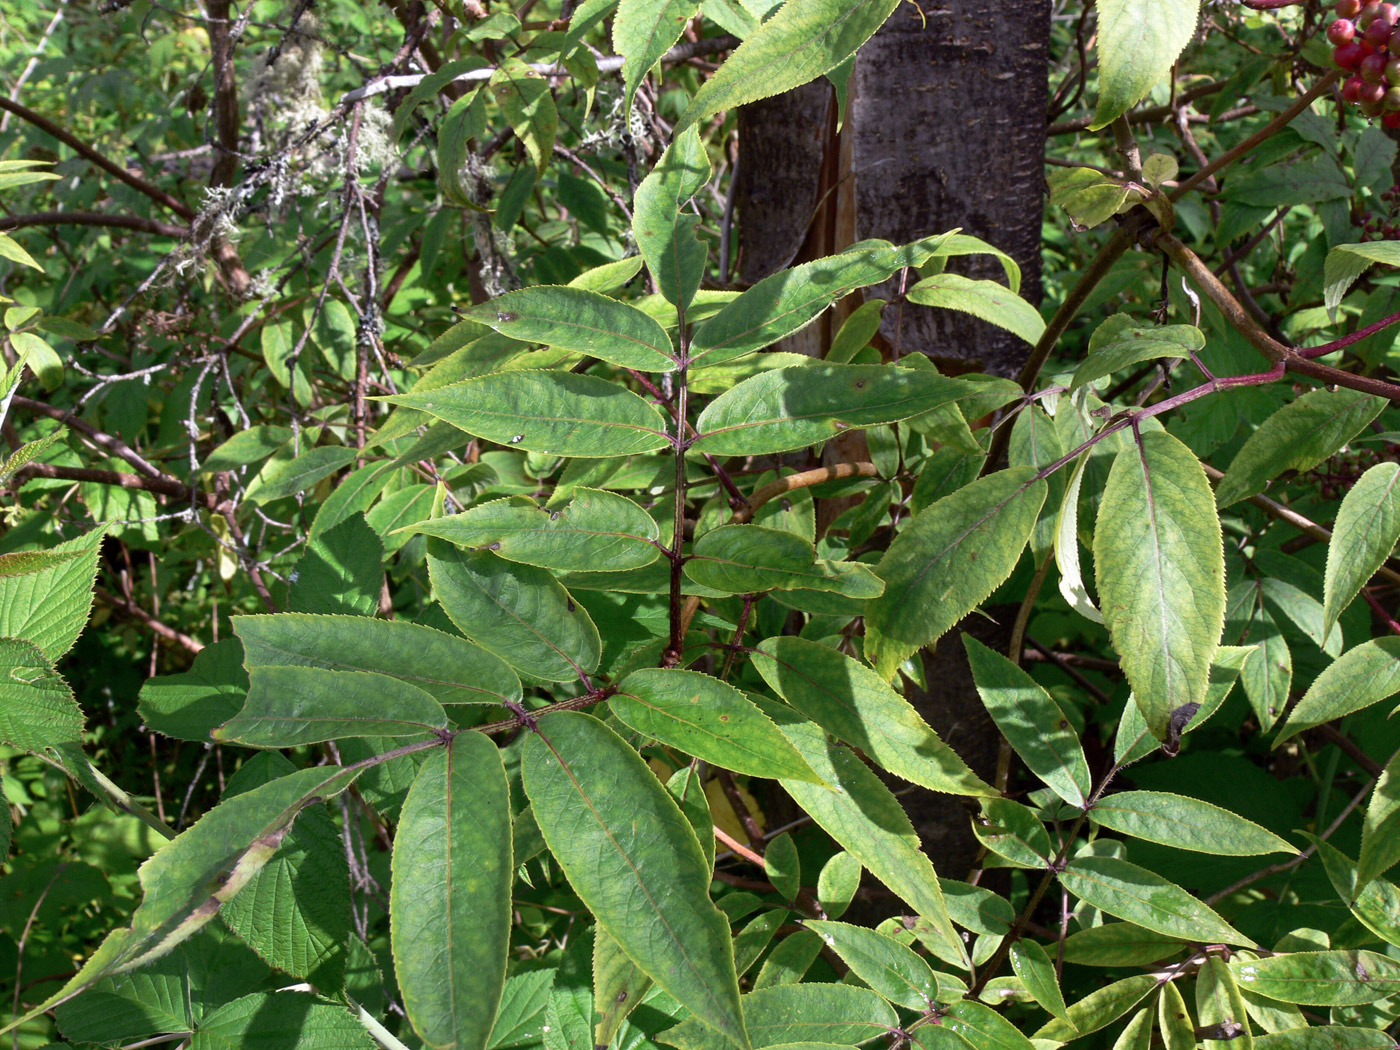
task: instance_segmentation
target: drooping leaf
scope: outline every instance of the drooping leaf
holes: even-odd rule
[[[724,525],[705,533],[694,545],[692,555],[684,564],[685,575],[703,586],[730,593],[747,594],[777,589],[801,589],[836,592],[853,598],[866,599],[877,597],[883,590],[883,583],[868,566],[857,562],[838,562],[816,559],[815,546],[801,537],[789,532],[752,524]]]
[[[546,509],[527,497],[512,497],[479,504],[461,513],[421,521],[399,530],[439,537],[463,548],[487,548],[506,560],[562,571],[622,571],[648,565],[660,556],[658,523],[634,502],[616,493],[576,486],[569,501]]]
[[[1223,508],[1261,492],[1270,481],[1286,470],[1307,471],[1326,460],[1353,438],[1378,414],[1385,404],[1383,399],[1346,388],[1313,390],[1275,412],[1249,437],[1236,455],[1215,493],[1218,506]]]
[[[1009,959],[1015,973],[1035,1001],[1054,1017],[1069,1022],[1069,1017],[1054,966],[1045,949],[1037,942],[1023,937],[1012,945],[1009,952]]]
[[[415,1031],[429,1047],[459,1050],[483,1050],[492,1031],[505,982],[511,927],[512,833],[509,791],[499,749],[489,737],[473,732],[459,732],[447,748],[434,754],[420,769],[409,792],[394,837],[390,916],[394,964],[404,1007]]]
[[[527,451],[582,458],[604,458],[653,451],[669,444],[665,421],[654,407],[624,387],[596,376],[550,371],[513,371],[480,376],[427,392],[396,395],[383,400],[429,413],[474,436]]]
[[[1099,1030],[1125,1014],[1159,986],[1156,977],[1150,973],[1127,978],[1097,989],[1067,1008],[1069,1020],[1054,1018],[1031,1035],[1035,1039],[1049,1039],[1066,1042]]]
[[[720,767],[752,776],[817,780],[815,775],[771,720],[739,690],[709,675],[682,669],[645,668],[630,673],[618,686],[619,692],[608,701],[613,713],[630,728]]]
[[[1104,127],[1145,97],[1169,71],[1195,32],[1200,0],[1099,0],[1097,49],[1099,62],[1099,96],[1092,129]]]
[[[1153,735],[1163,740],[1173,712],[1189,704],[1203,702],[1209,680],[1211,662],[1220,641],[1225,609],[1223,539],[1208,480],[1197,458],[1181,441],[1161,431],[1146,433],[1116,456],[1101,502],[1095,530],[1095,568],[1103,615],[1136,701]]]
[[[630,112],[635,92],[642,79],[679,38],[687,22],[699,9],[699,0],[620,0],[613,22],[613,44],[618,54],[623,55],[624,107]]]
[[[559,120],[549,82],[520,59],[512,57],[502,61],[488,84],[489,90],[534,162],[538,173],[542,175],[552,158]]]
[[[571,681],[596,669],[601,657],[601,640],[589,615],[546,570],[507,562],[488,552],[465,553],[436,540],[429,546],[428,563],[434,594],[454,623],[467,637],[525,673],[550,681]]]
[[[843,746],[829,742],[819,727],[768,708],[784,733],[827,786],[790,779],[781,781],[783,787],[805,813],[880,881],[930,923],[942,938],[942,943],[954,958],[961,958],[965,951],[949,916],[941,889],[929,858],[921,850],[917,834],[897,799],[855,754]]]
[[[1127,314],[1117,314],[1102,323],[1090,338],[1087,357],[1075,371],[1071,384],[1071,391],[1083,385],[1145,361],[1166,358],[1185,358],[1205,347],[1204,334],[1196,327],[1189,325],[1154,326],[1141,324]]]
[[[883,365],[814,364],[770,370],[745,380],[716,398],[701,414],[696,424],[700,437],[692,447],[719,456],[769,454],[805,447],[854,429],[895,422],[951,402],[972,392],[965,381],[941,376],[932,370],[896,368]]]
[[[658,321],[629,304],[593,291],[557,285],[540,285],[508,292],[469,311],[466,316],[515,339],[580,353],[624,367],[651,372],[671,371],[677,366],[670,338]]]
[[[306,666],[259,666],[250,668],[248,701],[239,713],[212,733],[215,740],[236,742],[252,747],[282,748],[348,737],[417,737],[447,728],[448,718],[441,704],[429,693],[396,677],[357,671],[335,671]]]
[[[963,795],[996,795],[995,790],[978,778],[952,748],[946,744],[909,703],[872,671],[834,648],[789,635],[767,639],[750,655],[754,666],[771,688],[792,706],[830,732],[867,754],[875,763],[905,779],[929,789]]]
[[[354,461],[359,454],[358,449],[328,445],[311,448],[292,459],[271,461],[250,483],[245,493],[245,498],[257,503],[268,503],[304,491]]]
[[[1061,884],[1073,894],[1109,914],[1157,932],[1198,941],[1214,942],[1251,947],[1255,943],[1230,926],[1217,914],[1182,888],[1152,872],[1117,858],[1091,855],[1073,859],[1060,877]]]
[[[927,962],[903,944],[872,929],[838,922],[808,920],[805,924],[807,928],[816,932],[866,984],[893,1004],[921,1012],[928,1010],[938,998],[938,984]]]
[[[1039,312],[1025,300],[994,280],[974,280],[954,273],[943,273],[922,280],[909,289],[908,300],[925,306],[965,312],[1011,332],[1032,345],[1037,342],[1045,326]]]
[[[1300,732],[1367,707],[1400,692],[1400,637],[1385,637],[1366,641],[1350,649],[1321,672],[1292,711],[1274,741],[1275,748]]]
[[[542,834],[576,892],[626,954],[661,986],[717,1032],[747,1050],[750,1044],[741,1009],[727,921],[709,899],[709,867],[687,819],[631,746],[597,720],[581,713],[563,712],[546,716],[526,743],[523,761],[524,784]]]
[[[1323,635],[1327,637],[1342,612],[1389,556],[1400,538],[1400,463],[1380,463],[1367,470],[1345,496],[1338,511],[1328,549],[1325,584]]]
[[[442,704],[496,704],[521,700],[520,680],[504,661],[481,647],[455,635],[400,620],[385,620],[361,617],[285,613],[234,617],[232,626],[242,643],[246,667],[309,667],[337,671],[360,671],[393,677],[426,692]]]
[[[1253,822],[1212,804],[1177,794],[1152,791],[1123,791],[1103,797],[1092,809],[1091,818],[1097,823],[1126,835],[1182,849],[1222,856],[1250,856],[1278,852],[1293,854],[1299,851],[1287,842]]]
[[[633,231],[638,246],[662,294],[668,302],[683,309],[690,305],[702,279],[706,260],[706,246],[694,233],[700,217],[684,213],[683,206],[709,181],[711,166],[697,128],[690,128],[676,135],[652,171],[641,183],[634,194]],[[665,10],[694,5],[693,0],[627,0],[633,6],[644,3],[664,18]],[[623,17],[620,13],[614,21],[614,31],[632,32],[632,27],[623,27]]]
[[[1110,176],[1094,167],[1052,168],[1047,174],[1050,204],[1063,208],[1077,228],[1090,229],[1102,224],[1113,216],[1138,204],[1146,198],[1145,191],[1134,187],[1124,180]]]
[[[38,648],[28,642],[10,638],[0,638],[0,741],[16,747],[38,751],[62,743],[81,743],[84,715],[68,685]]]
[[[1204,1028],[1238,1026],[1242,1029],[1232,1042],[1238,1042],[1237,1050],[1253,1050],[1254,1045],[1246,1007],[1239,986],[1225,960],[1216,955],[1207,958],[1197,974],[1196,991],[1197,1022]]]
[[[1085,808],[1092,788],[1089,769],[1077,736],[1057,704],[1027,673],[1011,661],[983,645],[969,634],[964,634],[963,639],[975,683],[988,713],[1027,767],[1071,805]]]
[[[897,536],[875,570],[886,581],[886,592],[867,606],[865,655],[882,679],[891,679],[904,659],[925,645],[931,644],[993,592],[1011,573],[1032,531],[1047,491],[1045,482],[1035,480],[1032,469],[1024,467],[1001,471],[979,479],[922,510]]]
[[[1377,1001],[1400,991],[1400,962],[1371,951],[1348,949],[1339,950],[1294,952],[1256,959],[1235,959],[1229,964],[1242,990],[1287,1003],[1327,1006],[1360,1005]]]
[[[898,4],[898,0],[805,0],[796,4],[787,4],[754,31],[702,86],[676,125],[677,133],[715,113],[790,90],[817,78],[847,60],[885,21]]]
[[[1162,1034],[1165,1050],[1196,1050],[1195,1026],[1176,982],[1168,981],[1163,983],[1158,999],[1158,1027]]]

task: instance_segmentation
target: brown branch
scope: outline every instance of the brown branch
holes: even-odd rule
[[[104,433],[66,410],[15,394],[11,403],[14,408],[22,409],[57,420],[80,433],[93,444],[128,462],[147,478],[179,482],[157,468],[119,439]]]
[[[771,500],[788,492],[846,478],[857,477],[874,477],[879,474],[875,465],[869,462],[839,463],[786,476],[758,489],[746,501],[747,505],[734,512],[728,524],[748,523],[759,508]]]
[[[10,112],[62,142],[96,166],[187,220],[194,219],[195,212],[188,206],[167,192],[113,162],[58,125],[32,110],[0,95],[0,109]]]
[[[139,622],[158,636],[181,646],[192,653],[198,653],[204,648],[204,644],[193,638],[165,624],[137,605],[111,593],[100,587],[95,587],[94,594],[96,599],[111,608],[121,616]]]
[[[211,509],[216,507],[218,500],[212,493],[205,493],[176,479],[162,476],[154,478],[95,468],[72,467],[46,463],[29,463],[16,472],[16,478],[23,480],[38,477],[93,483],[151,492],[187,502],[197,502]]]
[[[0,232],[26,227],[64,225],[122,228],[164,236],[182,238],[188,234],[188,228],[138,216],[124,215],[110,215],[92,212],[75,212],[49,211],[0,217]]]
[[[1182,93],[1174,103],[1146,108],[1128,113],[1126,118],[1132,123],[1150,123],[1171,115],[1180,106],[1217,93],[1224,87],[1224,82],[1215,82],[1199,86]],[[1048,136],[1055,136],[1087,130],[1094,121],[1093,115],[1068,121],[1051,124],[1047,129]]]

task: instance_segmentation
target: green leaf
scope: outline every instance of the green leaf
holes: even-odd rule
[[[1065,962],[1105,967],[1150,965],[1178,953],[1188,946],[1186,938],[1176,938],[1154,932],[1129,922],[1113,922],[1077,931],[1065,941]]]
[[[790,532],[749,524],[734,524],[712,529],[698,539],[684,566],[685,575],[700,585],[729,593],[748,594],[777,589],[804,589],[837,592],[856,599],[874,598],[883,591],[883,583],[868,566],[861,563],[817,560],[814,545]]]
[[[1183,889],[1152,872],[1116,858],[1090,855],[1073,859],[1060,877],[1061,884],[1076,896],[1109,914],[1157,932],[1198,942],[1215,942],[1250,947],[1255,943],[1234,929],[1212,910]]]
[[[142,685],[139,696],[138,713],[143,723],[156,732],[182,740],[208,742],[214,729],[236,715],[246,698],[248,687],[247,675],[242,665],[243,648],[236,638],[228,638],[200,650],[188,672],[150,678]]]
[[[695,426],[701,435],[692,448],[719,456],[768,454],[806,447],[851,430],[895,422],[949,403],[972,392],[967,382],[942,376],[931,370],[898,368],[887,365],[849,365],[815,364],[771,370],[747,379],[719,396],[701,414]]]
[[[955,959],[963,957],[965,950],[948,914],[936,874],[907,815],[894,795],[851,750],[827,740],[823,730],[790,714],[784,720],[775,709],[769,708],[783,731],[809,765],[829,787],[792,779],[781,780],[782,786],[804,812],[888,888],[932,924]]]
[[[410,393],[382,399],[426,412],[475,436],[521,450],[573,457],[604,458],[653,451],[669,444],[665,421],[654,407],[621,385],[595,376],[545,371],[512,371],[481,376],[423,393]]]
[[[1286,1003],[1326,1006],[1350,1006],[1376,1002],[1400,991],[1400,962],[1376,953],[1360,950],[1331,950],[1282,954],[1260,959],[1235,959],[1229,965],[1242,990]]]
[[[930,1008],[938,999],[938,983],[927,962],[903,944],[872,929],[838,922],[807,920],[804,925],[818,934],[851,969],[854,974],[891,1003],[922,1013]]]
[[[699,0],[619,0],[612,31],[613,45],[617,53],[623,56],[624,112],[630,112],[637,87],[649,71],[678,40],[687,22],[699,9]]]
[[[240,713],[212,733],[215,740],[236,742],[253,747],[281,748],[349,737],[417,737],[447,728],[448,718],[441,705],[429,693],[395,677],[364,672],[327,670],[308,666],[252,666],[248,699]]]
[[[1400,265],[1400,244],[1385,239],[1372,242],[1334,245],[1328,252],[1324,261],[1324,302],[1330,315],[1335,317],[1335,312],[1351,285],[1376,262],[1391,266]]]
[[[794,1043],[851,1046],[874,1039],[899,1023],[894,1010],[871,990],[848,985],[829,983],[773,985],[742,997],[744,1014],[755,1047],[776,1047]],[[695,1019],[690,1019],[660,1034],[660,1040],[681,1050],[724,1050],[725,1043]]]
[[[460,731],[447,749],[434,753],[420,769],[409,792],[394,837],[390,913],[394,965],[404,1007],[414,1029],[428,1047],[483,1050],[490,1036],[504,987],[511,929],[512,829],[509,790],[499,750],[489,736]]]
[[[722,110],[727,110],[798,87],[832,70],[856,52],[898,6],[899,0],[805,0],[785,5],[758,27],[702,86],[675,126],[678,132]]]
[[[1203,1027],[1238,1025],[1243,1029],[1236,1038],[1239,1044],[1236,1050],[1253,1050],[1254,1044],[1243,996],[1232,972],[1224,959],[1213,955],[1206,959],[1197,974],[1196,991],[1197,1021]],[[1192,1045],[1194,1050],[1195,1040],[1193,1032]]]
[[[1037,1003],[1053,1016],[1069,1023],[1069,1017],[1053,964],[1044,948],[1037,942],[1022,938],[1013,943],[1009,951],[1009,959],[1016,975]]]
[[[650,989],[653,982],[624,952],[602,926],[596,926],[593,953],[594,998],[593,1003],[594,1014],[598,1018],[593,1037],[594,1046],[610,1046],[628,1016]]]
[[[503,60],[487,86],[514,131],[521,140],[534,163],[538,174],[542,175],[552,158],[559,121],[549,82],[518,58],[511,57]]]
[[[1187,704],[1203,702],[1224,621],[1225,604],[1223,538],[1209,483],[1198,459],[1181,441],[1161,431],[1146,433],[1116,456],[1098,512],[1094,544],[1096,576],[1103,615],[1137,703],[1154,737],[1165,739],[1172,714]]]
[[[367,617],[377,613],[384,578],[381,566],[383,555],[382,544],[363,516],[354,515],[309,542],[302,557],[297,561],[288,592],[288,608],[291,612],[357,615]]]
[[[998,798],[980,799],[981,815],[973,818],[973,832],[978,841],[1013,867],[1044,871],[1049,868],[1054,852],[1044,825],[1038,816],[1028,808],[1008,799]]]
[[[1384,637],[1363,642],[1349,650],[1320,673],[1294,708],[1273,742],[1275,748],[1295,735],[1313,727],[1365,708],[1400,692],[1400,637]]]
[[[823,866],[819,874],[816,888],[817,900],[829,918],[839,918],[849,906],[858,889],[862,871],[861,863],[851,854],[843,850],[832,855]]]
[[[771,720],[737,689],[709,675],[682,669],[643,668],[628,675],[620,684],[618,694],[610,698],[609,705],[616,716],[633,730],[725,769],[752,776],[819,780]]]
[[[323,807],[306,812],[283,840],[276,853],[220,911],[228,927],[272,967],[326,990],[340,987],[344,979],[347,940],[351,927],[350,872],[340,831]]]
[[[65,1037],[70,1041],[115,1044],[161,1034],[185,1034],[193,1032],[198,1008],[198,1000],[190,1001],[186,962],[178,952],[129,974],[114,978],[103,978],[81,996],[58,1007],[55,1017]]]
[[[1378,937],[1392,945],[1400,945],[1400,886],[1383,878],[1373,878],[1363,884],[1358,880],[1358,867],[1347,856],[1316,836],[1308,835],[1309,839],[1316,845],[1328,877],[1338,896],[1359,922]]]
[[[84,716],[68,685],[40,650],[27,642],[12,638],[0,638],[0,741],[20,748],[39,751],[60,743],[81,743]]]
[[[1367,470],[1345,496],[1338,511],[1328,548],[1324,602],[1324,639],[1330,632],[1341,613],[1391,554],[1400,535],[1400,463],[1380,463]]]
[[[91,609],[99,548],[106,529],[99,528],[46,548],[51,555],[76,552],[77,556],[41,571],[20,576],[0,577],[0,637],[24,639],[34,645],[51,661],[56,661],[70,649],[85,626]]]
[[[979,479],[941,499],[919,513],[900,532],[875,569],[886,582],[886,592],[867,606],[865,655],[882,679],[890,680],[906,658],[925,645],[931,644],[986,598],[1011,574],[1033,529],[1048,489],[1043,481],[1035,480],[1030,467],[1004,470]]]
[[[289,442],[294,436],[290,428],[281,426],[261,425],[239,431],[212,451],[201,465],[200,470],[205,473],[227,471],[258,462],[272,455]]]
[[[46,390],[56,390],[64,381],[64,367],[62,359],[49,342],[33,332],[11,332],[8,337],[13,350],[40,381]]]
[[[633,229],[634,237],[658,288],[667,301],[680,307],[689,307],[703,276],[707,255],[705,243],[694,233],[700,217],[682,213],[683,206],[709,181],[711,166],[697,128],[690,128],[677,134],[657,164],[634,193]],[[694,7],[693,0],[626,0],[632,6],[645,3],[661,12],[679,5]],[[614,34],[624,31],[623,17],[620,13],[614,21]]]
[[[1098,0],[1098,19],[1099,98],[1091,130],[1102,128],[1147,96],[1154,86],[1167,75],[1196,30],[1200,0]]]
[[[1400,755],[1395,755],[1387,764],[1377,782],[1363,820],[1357,882],[1364,885],[1392,867],[1400,858]]]
[[[571,884],[601,925],[637,965],[700,1019],[745,1050],[751,1046],[740,1004],[728,923],[709,899],[709,868],[688,821],[637,753],[605,725],[588,715],[566,712],[545,716],[526,742],[522,764],[525,788],[541,831]]]
[[[1094,168],[1076,167],[1072,168],[1052,168],[1047,174],[1050,203],[1063,208],[1077,228],[1090,229],[1145,199],[1145,193],[1116,178],[1111,177]]]
[[[343,1005],[300,992],[279,992],[248,995],[222,1006],[206,1015],[188,1046],[190,1050],[226,1050],[231,1047],[247,1050],[367,1050],[376,1050],[377,1045],[360,1021]]]
[[[602,656],[599,634],[586,610],[576,604],[564,587],[547,570],[507,562],[488,552],[466,553],[436,541],[429,546],[428,563],[433,593],[454,623],[467,637],[526,674],[549,681],[572,681],[595,670]]]
[[[986,710],[1013,748],[1030,770],[1068,803],[1082,809],[1086,807],[1092,787],[1088,766],[1077,736],[1058,704],[1023,670],[1008,659],[993,651],[967,633],[963,637],[973,678]]]
[[[836,649],[801,638],[788,636],[767,639],[750,655],[754,666],[771,688],[793,707],[894,774],[928,789],[962,795],[995,796],[995,789],[983,782],[922,718],[912,705],[869,669]]]
[[[308,539],[317,539],[353,515],[366,513],[395,477],[395,468],[391,462],[372,462],[353,471],[337,483],[319,504],[308,535]],[[455,428],[447,428],[445,424],[436,424],[453,431],[455,437]]]
[[[800,859],[790,834],[784,832],[766,842],[764,852],[764,871],[769,880],[785,900],[794,901],[802,888]]]
[[[1069,1020],[1053,1019],[1031,1035],[1033,1039],[1045,1039],[1066,1042],[1099,1030],[1125,1014],[1159,986],[1155,975],[1144,974],[1127,978],[1097,989],[1081,1000],[1070,1005],[1067,1010]]]
[[[984,1004],[970,999],[960,998],[949,1006],[943,1024],[960,1035],[975,1047],[985,1050],[1033,1050],[1033,1044],[1009,1021]]]
[[[1393,1050],[1396,1040],[1384,1031],[1327,1024],[1321,1026],[1282,1030],[1254,1037],[1254,1050]]]
[[[828,362],[840,364],[849,363],[856,354],[867,346],[880,328],[886,301],[881,299],[871,299],[864,302],[847,317],[834,337],[825,358]]]
[[[529,497],[511,497],[479,504],[459,514],[429,519],[398,530],[435,536],[464,548],[487,548],[506,560],[562,571],[622,571],[646,566],[660,557],[659,530],[655,520],[633,501],[614,493],[576,486],[569,501],[545,509]]]
[[[991,280],[974,280],[954,273],[942,273],[920,281],[909,290],[907,297],[911,302],[930,307],[950,309],[967,313],[1011,332],[1032,345],[1038,341],[1045,328],[1044,321],[1036,309],[1005,286]]]
[[[763,279],[740,294],[696,328],[691,347],[691,362],[711,367],[766,347],[812,323],[829,305],[853,291],[886,280],[908,261],[903,251],[925,252],[928,245],[901,250],[886,245],[854,249],[782,270]],[[842,364],[846,362],[828,358],[829,363]],[[932,239],[936,245],[946,236]]]
[[[665,372],[677,368],[670,337],[656,320],[631,305],[593,291],[557,285],[540,285],[509,292],[467,312],[465,316],[512,338],[584,354],[621,366],[649,372]]]
[[[0,258],[4,258],[44,273],[43,267],[34,260],[32,256],[11,237],[6,234],[0,233]]]
[[[1180,991],[1175,982],[1168,981],[1163,984],[1158,1000],[1158,1026],[1162,1034],[1165,1050],[1196,1050],[1195,1028]]]
[[[1216,491],[1216,502],[1221,509],[1263,491],[1268,482],[1287,470],[1308,471],[1326,460],[1356,436],[1385,406],[1384,399],[1345,388],[1315,389],[1275,412],[1249,437],[1236,455]]]
[[[1070,386],[1071,390],[1145,361],[1166,358],[1186,358],[1205,347],[1204,333],[1191,325],[1143,326],[1127,314],[1117,314],[1102,323],[1090,338],[1088,355],[1075,372]]]
[[[1143,1008],[1128,1023],[1113,1044],[1113,1050],[1151,1050],[1154,1018],[1150,1008]]]
[[[33,441],[27,442],[11,453],[0,468],[0,485],[8,482],[22,467],[35,460],[52,445],[65,439],[68,433],[66,428],[61,427]],[[4,413],[0,413],[1,420]]]
[[[556,970],[549,969],[523,972],[507,978],[488,1049],[537,1046],[541,1044],[548,1003]]]
[[[594,1046],[591,969],[594,941],[594,929],[575,929],[570,932],[554,982],[546,1009],[544,1035],[545,1050],[573,1050],[577,1048]]]
[[[300,666],[339,671],[371,672],[398,679],[430,694],[441,704],[498,704],[521,700],[520,680],[503,660],[463,638],[402,620],[383,620],[359,617],[283,613],[233,617],[234,631],[242,642],[246,667]]]
[[[1107,796],[1096,803],[1090,815],[1094,822],[1123,834],[1177,848],[1221,856],[1251,856],[1277,852],[1295,854],[1299,851],[1287,842],[1255,823],[1217,806],[1181,795],[1152,791],[1124,791]]]
[[[351,463],[361,454],[356,449],[339,446],[318,446],[290,460],[272,460],[250,483],[245,493],[245,498],[258,503],[266,503],[301,492]]]

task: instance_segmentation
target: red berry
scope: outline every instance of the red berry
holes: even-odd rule
[[[1384,79],[1387,60],[1385,56],[1377,54],[1365,56],[1360,65],[1359,71],[1363,80],[1372,85],[1379,85]]]
[[[1355,18],[1360,12],[1362,8],[1362,0],[1337,0],[1335,7],[1336,14],[1340,17],[1347,18]]]
[[[1365,32],[1365,40],[1378,49],[1386,48],[1392,36],[1393,24],[1385,19],[1378,17],[1368,26]]]
[[[1400,111],[1385,114],[1382,123],[1387,128],[1393,129],[1400,128]]]
[[[1384,75],[1384,79],[1386,83],[1392,86],[1400,85],[1400,58],[1391,58],[1387,63]]]
[[[1356,28],[1355,23],[1347,19],[1338,19],[1329,26],[1326,34],[1329,41],[1336,47],[1350,42],[1356,36]]]
[[[1385,83],[1366,82],[1362,87],[1360,94],[1361,103],[1379,103],[1385,96],[1388,87]]]
[[[1358,70],[1365,55],[1361,44],[1354,40],[1352,42],[1336,47],[1333,52],[1333,60],[1338,67],[1344,70],[1353,71]]]
[[[1365,3],[1356,19],[1359,27],[1363,30],[1369,26],[1381,13],[1382,5],[1378,0],[1370,0],[1370,2]]]
[[[1394,2],[1381,2],[1380,9],[1379,18],[1389,22],[1393,25],[1400,21],[1400,9]]]
[[[1353,75],[1344,82],[1341,89],[1341,95],[1344,101],[1353,104],[1360,102],[1360,91],[1365,82],[1357,75]]]

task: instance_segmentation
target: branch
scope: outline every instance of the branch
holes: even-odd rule
[[[97,586],[93,591],[97,600],[113,608],[118,614],[139,622],[159,636],[184,648],[190,652],[197,654],[205,647],[203,643],[165,624],[140,607]]]
[[[196,213],[185,204],[167,192],[116,164],[56,124],[32,110],[7,98],[0,97],[0,109],[10,112],[39,128],[65,144],[95,165],[186,220],[192,220]]]
[[[189,232],[188,228],[138,216],[122,215],[109,215],[92,212],[74,212],[51,211],[0,217],[0,232],[26,227],[64,225],[122,228],[177,238],[184,238]]]
[[[119,439],[104,433],[68,411],[15,394],[11,402],[12,406],[57,420],[82,434],[95,445],[128,462],[143,475],[150,479],[173,482],[188,490],[182,483],[157,468]]]
[[[173,478],[163,477],[153,478],[101,469],[63,466],[49,463],[29,463],[16,472],[16,477],[23,480],[33,477],[38,477],[94,483],[147,491],[187,502],[199,502],[213,510],[219,501],[213,494],[202,492]]]

